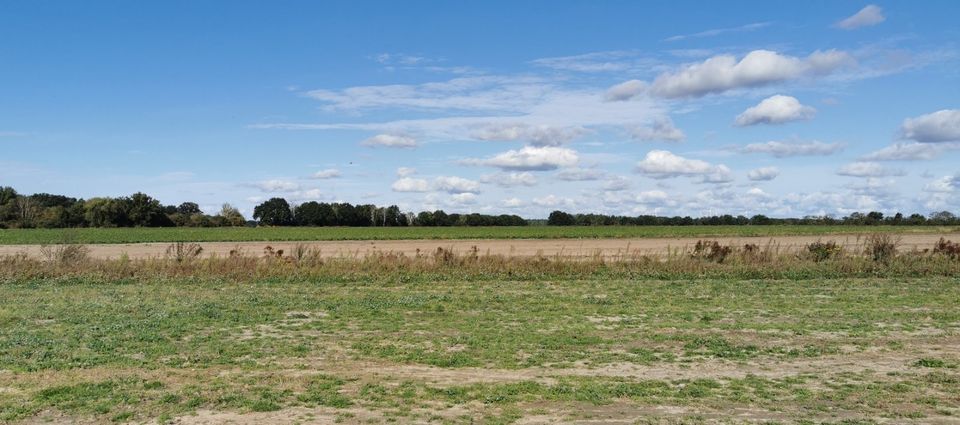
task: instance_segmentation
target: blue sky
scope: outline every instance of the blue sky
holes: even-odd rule
[[[277,195],[297,203],[310,200],[399,205],[406,210],[442,209],[459,212],[509,213],[542,218],[553,209],[620,214],[766,214],[774,216],[843,215],[853,211],[920,212],[960,209],[960,3],[950,1],[870,3],[838,1],[802,2],[356,2],[38,2],[0,3],[0,185],[12,185],[22,193],[49,192],[87,198],[144,191],[171,205],[194,200],[210,213],[229,201],[248,214],[258,202]]]

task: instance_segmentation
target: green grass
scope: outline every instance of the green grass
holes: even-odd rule
[[[339,240],[458,239],[540,239],[563,238],[620,238],[760,236],[858,234],[894,232],[901,233],[943,233],[960,231],[957,227],[918,226],[815,226],[784,225],[780,226],[588,226],[464,227],[351,228],[347,227],[275,227],[243,228],[94,228],[72,229],[0,229],[0,244],[33,244],[58,243],[67,240],[80,243],[120,243],[188,241],[193,242],[290,241]]]
[[[88,276],[0,282],[0,421],[32,420],[46,415],[104,422],[157,422],[205,409],[254,415],[299,408],[353,422],[372,422],[506,423],[544,412],[564,421],[621,414],[656,417],[662,404],[690,412],[667,417],[675,423],[695,422],[700,413],[723,416],[729,409],[748,409],[772,422],[834,422],[838,419],[903,421],[960,414],[956,337],[960,322],[960,277],[775,280],[638,280],[599,277],[573,280],[436,279],[413,275],[402,278],[385,277],[235,281],[217,278],[103,280]],[[644,367],[650,375],[602,374],[599,370]],[[723,376],[713,371],[738,366],[754,374]],[[815,364],[829,361],[860,366],[856,371]],[[812,365],[792,372],[784,364]]]

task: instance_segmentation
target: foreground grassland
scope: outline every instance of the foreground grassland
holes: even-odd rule
[[[881,277],[823,279],[787,274],[787,279],[715,278],[722,275],[749,276],[747,263],[663,266],[631,275],[629,266],[594,265],[568,269],[539,262],[503,266],[466,259],[457,267],[391,270],[388,265],[351,275],[331,265],[316,265],[317,275],[297,274],[291,262],[237,259],[234,268],[254,267],[237,279],[208,265],[99,265],[78,271],[9,259],[0,275],[0,421],[23,422],[331,423],[551,423],[595,420],[610,423],[910,423],[956,423],[960,414],[960,278],[947,258],[871,268],[867,259],[846,266],[792,265],[809,273],[874,274]],[[506,269],[524,269],[523,278],[510,278]],[[183,268],[188,274],[178,278],[171,268]],[[141,272],[123,272],[120,267],[140,267]]]
[[[35,244],[73,242],[93,244],[102,243],[174,242],[180,241],[195,242],[294,241],[440,239],[529,239],[586,238],[725,237],[854,234],[891,233],[947,233],[960,231],[959,227],[915,226],[820,226],[779,225],[775,226],[536,226],[514,227],[405,227],[383,228],[331,227],[192,228],[94,228],[72,229],[12,229],[0,230],[0,244]]]

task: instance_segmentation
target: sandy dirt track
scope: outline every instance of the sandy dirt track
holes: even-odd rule
[[[331,241],[299,242],[321,251],[322,257],[361,257],[378,252],[394,252],[412,256],[418,253],[428,254],[441,247],[460,253],[470,252],[475,246],[480,255],[537,256],[589,257],[600,254],[609,259],[626,254],[664,255],[670,250],[689,249],[700,239],[716,240],[723,244],[737,245],[756,244],[762,247],[770,245],[782,252],[793,252],[817,240],[836,241],[848,249],[855,249],[862,246],[864,235],[826,235],[819,236],[737,237],[709,238],[641,238],[619,239],[507,239],[457,240],[396,240],[374,241]],[[162,257],[171,243],[140,243],[136,244],[89,244],[91,258],[117,258],[125,254],[133,259]],[[297,242],[207,242],[201,243],[204,256],[214,255],[226,256],[233,250],[239,249],[246,255],[259,256],[267,246],[290,253]],[[942,237],[956,241],[960,240],[960,233],[944,233],[940,234],[914,234],[892,235],[900,239],[899,250],[904,251],[929,249]],[[40,255],[40,245],[0,245],[0,255],[11,255],[22,252],[32,256]]]

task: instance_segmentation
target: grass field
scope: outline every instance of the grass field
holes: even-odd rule
[[[560,257],[517,257],[439,250],[412,257],[386,252],[364,257],[324,258],[309,249],[282,255],[239,252],[226,257],[186,255],[147,259],[98,259],[86,257],[83,245],[61,245],[42,258],[20,254],[0,256],[0,423],[171,423],[175,424],[356,423],[520,424],[569,422],[644,424],[735,423],[791,424],[958,423],[960,402],[960,245],[943,243],[935,249],[898,252],[893,237],[877,236],[852,249],[834,246],[799,254],[752,246],[719,246],[658,257],[635,255],[609,259],[600,256],[574,261]]]
[[[567,261],[560,258],[515,258],[438,252],[413,258],[386,254],[366,258],[329,260],[310,255],[132,260],[84,259],[81,249],[66,250],[45,260],[16,255],[0,258],[0,421],[16,423],[163,423],[196,424],[243,423],[556,423],[561,422],[660,423],[957,423],[960,404],[960,257],[942,252],[891,252],[880,257],[831,252],[825,257],[784,255],[741,248],[718,257],[682,253],[658,261],[640,256],[616,260]]]
[[[647,423],[747,422],[794,423],[952,422],[960,413],[960,355],[958,349],[960,278],[933,277],[906,279],[718,280],[668,281],[602,279],[519,281],[499,280],[327,280],[239,283],[210,278],[110,281],[86,278],[7,281],[0,292],[0,421],[19,420],[214,423],[229,421],[362,422],[500,423],[599,420]]]
[[[916,226],[807,226],[785,225],[781,226],[540,226],[514,227],[404,227],[382,228],[315,227],[204,228],[94,228],[72,229],[12,229],[0,230],[0,244],[33,244],[58,243],[67,240],[74,242],[93,244],[104,243],[169,242],[183,241],[198,242],[293,241],[433,239],[536,239],[559,238],[616,238],[764,236],[897,233],[944,233],[960,231],[958,227]]]

